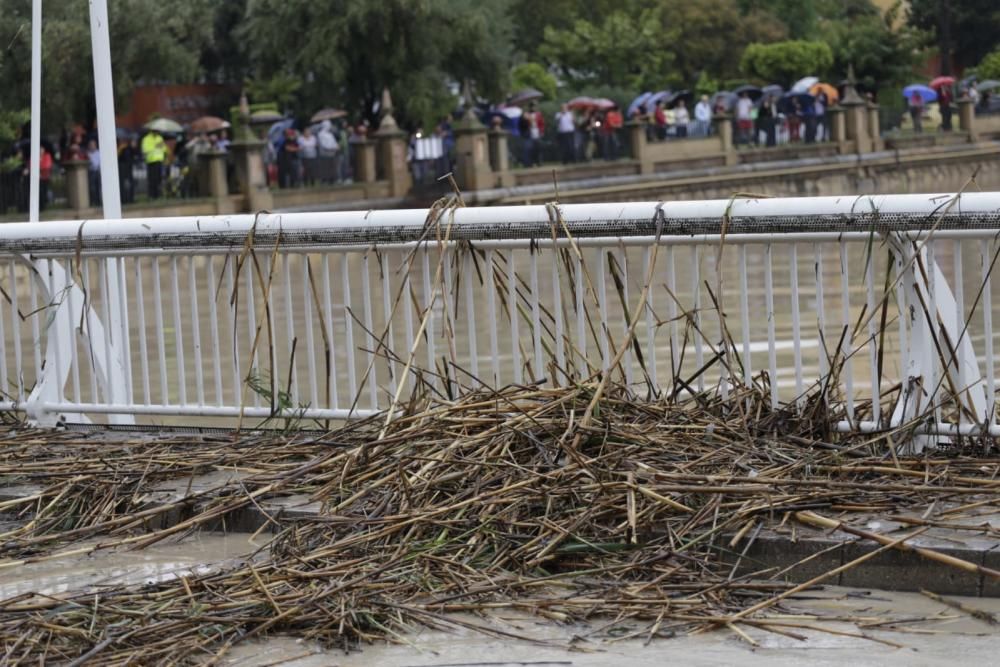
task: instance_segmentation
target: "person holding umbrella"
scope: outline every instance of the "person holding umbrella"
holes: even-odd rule
[[[938,90],[938,101],[941,118],[941,127],[943,131],[948,132],[952,131],[952,111],[951,107],[952,101],[951,86],[941,86]]]
[[[913,91],[908,102],[908,108],[913,124],[915,133],[922,133],[922,117],[924,105],[923,98],[917,91]]]
[[[161,195],[161,187],[163,172],[163,168],[167,153],[167,146],[161,134],[155,129],[150,129],[143,138],[141,144],[141,150],[147,171],[147,187],[149,199],[158,199]]]
[[[537,110],[535,102],[531,101],[526,112],[521,117],[519,123],[519,129],[523,142],[523,166],[530,167],[536,165],[541,166],[541,139],[544,133],[545,123],[543,115]]]

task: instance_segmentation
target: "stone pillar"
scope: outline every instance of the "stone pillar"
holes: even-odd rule
[[[74,211],[81,212],[90,209],[88,173],[89,162],[84,160],[71,160],[63,163],[66,175],[67,196],[70,208]]]
[[[882,150],[883,144],[880,132],[879,105],[872,102],[867,102],[867,109],[868,133],[869,134],[871,150],[876,151]]]
[[[513,185],[513,176],[510,170],[508,141],[509,135],[506,131],[498,127],[489,130],[489,150],[491,167],[496,175],[497,184],[501,187],[508,187]]]
[[[830,120],[830,141],[837,146],[838,153],[843,154],[850,151],[846,138],[845,116],[844,109],[839,106],[833,106],[828,109],[828,117]]]
[[[412,176],[406,159],[407,149],[407,135],[399,127],[392,114],[393,107],[388,89],[384,87],[380,106],[384,114],[378,130],[374,135],[378,144],[378,152],[379,171],[389,184],[389,197],[401,197],[409,193],[412,186]]]
[[[248,139],[241,141],[235,141],[230,144],[230,148],[234,161],[236,180],[239,188],[244,196],[247,210],[254,212],[273,209],[273,196],[267,185],[266,170],[264,164],[263,151],[266,144],[262,140]]]
[[[654,172],[654,164],[647,149],[646,123],[638,121],[629,121],[626,125],[632,156],[633,159],[639,162],[641,174],[649,174]]]
[[[963,96],[957,103],[959,112],[959,124],[960,130],[968,134],[970,142],[974,143],[978,142],[979,138],[975,125],[975,114],[973,101],[967,96]]]
[[[720,150],[722,151],[726,165],[735,165],[739,161],[733,141],[733,131],[732,116],[728,114],[716,114],[712,120],[715,130],[720,142]]]
[[[456,159],[455,172],[457,185],[464,191],[473,191],[495,187],[495,178],[490,163],[488,129],[468,110],[465,115],[456,125],[454,131],[456,139]]]
[[[351,144],[355,162],[354,166],[355,174],[355,180],[364,183],[372,183],[377,180],[376,171],[376,146],[374,142],[366,138]]]
[[[234,207],[229,197],[229,192],[227,174],[227,165],[228,153],[221,151],[210,151],[200,153],[198,158],[203,165],[205,196],[211,196],[215,201],[217,214],[227,214],[236,212]]]
[[[846,118],[846,135],[850,151],[860,154],[869,152],[871,148],[871,143],[867,127],[867,109],[866,104],[863,100],[853,101],[844,100],[843,104]]]

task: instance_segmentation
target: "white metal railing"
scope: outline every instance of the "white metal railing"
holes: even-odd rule
[[[994,376],[991,273],[999,246],[1000,194],[746,200],[230,216],[0,225],[0,380],[5,394],[0,409],[26,411],[36,421],[103,419],[127,423],[144,414],[166,423],[188,423],[197,418],[266,418],[341,419],[386,410],[417,386],[446,395],[469,388],[531,382],[567,383],[605,370],[643,396],[764,381],[774,406],[797,402],[819,383],[833,381],[843,402],[842,430],[878,430],[935,412],[921,430],[936,433],[1000,433],[993,418]],[[883,410],[882,394],[901,385],[896,410]],[[632,317],[635,337],[611,368],[628,335]]]

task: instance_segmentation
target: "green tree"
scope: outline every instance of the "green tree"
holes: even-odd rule
[[[741,60],[741,68],[747,75],[766,83],[777,83],[787,86],[799,78],[808,75],[824,76],[833,65],[833,54],[826,42],[799,40],[790,40],[768,44],[754,43],[747,47]]]
[[[977,74],[980,79],[1000,79],[1000,49],[987,55],[979,64],[976,69]]]
[[[910,25],[927,32],[929,42],[937,45],[941,58],[941,74],[951,74],[953,66],[960,68],[975,65],[997,46],[997,36],[1000,32],[1000,4],[993,0],[910,0],[907,15]]]
[[[543,43],[539,48],[540,56],[559,69],[566,80],[576,87],[591,85],[622,86],[634,90],[657,89],[679,82],[680,78],[673,66],[674,54],[664,46],[680,37],[677,30],[664,34],[660,9],[645,9],[636,14],[623,11],[611,12],[599,25],[584,19],[577,19],[570,28],[562,29],[549,26],[545,30]]]
[[[511,72],[511,90],[515,91],[526,88],[535,88],[544,94],[547,99],[551,100],[557,97],[557,80],[547,69],[538,63],[529,62],[516,65]]]
[[[136,82],[166,80],[177,82],[193,80],[200,75],[199,59],[203,47],[211,40],[213,0],[187,0],[181,3],[167,3],[156,0],[109,0],[111,53],[117,107],[123,109]],[[88,3],[75,0],[47,0],[44,5],[42,37],[43,79],[42,101],[43,127],[54,129],[71,120],[84,120],[93,116],[95,105],[91,54]],[[0,39],[7,48],[0,52],[0,108],[27,108],[30,104],[30,30],[31,0],[6,0],[0,16]]]
[[[499,97],[506,88],[511,58],[511,24],[506,0],[477,4],[464,0],[339,0],[330,3],[313,0],[249,0],[246,16],[237,32],[246,46],[252,78],[266,81],[278,75],[298,77],[304,82],[294,97],[300,111],[310,111],[321,106],[338,105],[373,116],[373,107],[385,85],[390,88],[398,121],[430,124],[455,105],[457,99],[449,93],[448,84],[470,79],[481,96]]]
[[[907,83],[912,78],[915,59],[921,39],[919,33],[898,20],[901,11],[899,2],[882,15],[868,0],[864,0],[868,8],[840,18],[820,21],[820,32],[824,41],[830,46],[834,57],[832,69],[835,79],[846,75],[849,65],[853,65],[857,79],[869,89]]]

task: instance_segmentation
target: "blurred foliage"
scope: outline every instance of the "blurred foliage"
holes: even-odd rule
[[[754,43],[747,47],[741,59],[741,69],[749,76],[764,84],[773,82],[788,87],[798,79],[808,75],[814,75],[825,78],[833,64],[833,52],[828,44],[820,41],[789,40],[768,44]]]
[[[987,55],[979,64],[976,69],[976,73],[980,80],[993,79],[995,80],[1000,79],[1000,49]]]
[[[243,84],[252,101],[273,102],[304,119],[323,106],[346,108],[356,117],[378,122],[377,104],[385,86],[391,91],[396,119],[405,127],[429,126],[456,107],[459,85],[469,79],[478,98],[499,101],[523,86],[539,88],[551,102],[603,90],[623,104],[640,91],[687,88],[703,94],[751,76],[760,83],[786,83],[812,73],[838,83],[852,64],[860,82],[873,89],[891,89],[918,79],[914,66],[927,61],[931,48],[952,54],[956,66],[975,65],[997,48],[1000,31],[1000,3],[995,0],[909,0],[883,12],[870,0],[498,0],[187,0],[182,2],[108,0],[117,107],[123,109],[137,83],[207,81]],[[46,0],[43,33],[43,128],[48,135],[73,122],[89,123],[94,113],[88,3],[77,0]],[[0,110],[29,107],[31,0],[4,0],[0,18]]]
[[[534,62],[527,62],[515,66],[511,71],[510,91],[515,92],[527,88],[535,88],[544,94],[546,99],[554,100],[557,96],[558,83],[556,78],[543,66]]]
[[[909,0],[906,13],[908,22],[914,27],[923,31],[925,36],[924,44],[934,44],[942,56],[942,73],[949,73],[951,63],[960,68],[972,66],[978,63],[997,47],[1000,36],[1000,3],[995,0]]]

